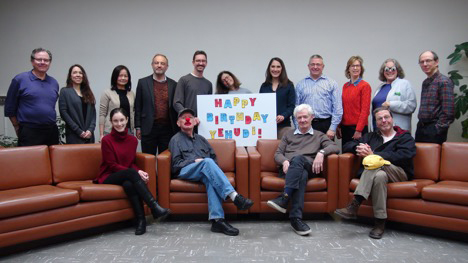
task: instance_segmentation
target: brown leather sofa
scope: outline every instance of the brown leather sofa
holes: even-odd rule
[[[190,182],[185,180],[175,179],[171,179],[171,153],[167,150],[157,156],[158,170],[158,201],[162,207],[170,208],[172,214],[207,214],[208,212],[206,189],[203,183],[199,182]],[[235,140],[225,140],[217,139],[208,141],[215,152],[217,157],[217,163],[225,174],[237,192],[247,197],[248,195],[248,156],[244,147],[236,147]],[[224,212],[228,214],[247,213],[247,211],[241,211],[229,200],[223,203]]]
[[[283,191],[285,183],[284,179],[278,177],[278,168],[274,160],[274,155],[280,141],[278,140],[270,140],[262,139],[257,141],[257,147],[247,147],[249,158],[249,197],[254,201],[254,205],[248,210],[252,213],[266,213],[275,212],[277,211],[267,205],[267,201],[275,198]],[[309,179],[307,183],[304,204],[304,213],[329,213],[335,210],[337,206],[338,196],[338,155],[334,154],[327,156],[321,177]]]
[[[40,146],[9,148],[0,149],[0,248],[20,243],[49,237],[130,219],[134,217],[133,211],[121,186],[111,185],[93,184],[91,180],[97,177],[101,160],[100,144],[74,145]],[[150,174],[149,187],[154,195],[156,188],[155,171],[155,156],[137,153],[137,165]]]
[[[406,182],[389,183],[387,204],[388,220],[452,231],[468,233],[468,143],[451,143],[447,142],[442,145],[426,143],[416,143],[417,153],[414,159],[415,175],[414,180]],[[345,207],[352,198],[359,180],[355,176],[361,160],[351,153],[339,155],[339,207]],[[368,217],[373,217],[371,201],[364,201],[359,210],[358,215]]]

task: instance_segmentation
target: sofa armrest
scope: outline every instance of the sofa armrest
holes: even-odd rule
[[[162,207],[169,208],[170,204],[170,192],[171,170],[171,154],[168,149],[157,156],[158,172],[157,180],[158,182],[157,187],[158,185],[158,202]]]
[[[246,150],[244,146],[238,146],[240,147],[236,147],[235,157],[236,161],[236,191],[246,197],[250,196],[249,195],[249,190],[248,188],[249,184],[248,179],[249,181],[248,159],[248,155]]]
[[[261,212],[261,204],[260,206],[261,198],[260,192],[261,190],[261,180],[260,176],[261,170],[260,171],[261,163],[261,155],[254,146],[247,147],[247,151],[249,159],[249,196],[254,202],[253,206],[250,209],[251,212]]]
[[[156,164],[156,159],[154,155],[147,154],[143,153],[137,153],[136,156],[135,162],[138,167],[142,170],[148,173],[149,177],[149,180],[147,184],[148,188],[154,197],[156,197],[157,189],[157,185]]]
[[[327,189],[328,201],[327,199],[328,206],[327,208],[328,212],[333,212],[337,208],[338,202],[338,185],[339,163],[339,156],[336,154],[332,154],[326,157],[326,171],[324,175],[327,181]]]
[[[351,181],[356,175],[354,170],[356,165],[355,164],[360,158],[351,153],[339,154],[338,159],[339,176],[338,187],[338,208],[342,208],[346,206],[349,201],[349,185]]]

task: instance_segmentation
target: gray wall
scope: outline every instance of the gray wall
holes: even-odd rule
[[[295,83],[308,75],[307,62],[310,55],[317,53],[324,57],[325,67],[324,73],[337,80],[341,87],[346,80],[344,70],[348,57],[358,54],[363,57],[366,70],[364,77],[374,89],[379,85],[378,70],[382,62],[390,56],[399,60],[415,90],[419,105],[421,83],[425,77],[417,64],[418,56],[423,50],[432,49],[440,54],[440,71],[445,74],[450,70],[446,57],[454,50],[454,45],[468,40],[468,0],[445,1],[419,0],[370,1],[365,0],[347,1],[243,1],[211,0],[188,1],[131,1],[91,0],[75,1],[51,0],[37,1],[25,0],[21,1],[3,1],[0,5],[0,33],[2,37],[0,56],[3,60],[0,72],[0,95],[6,95],[10,81],[16,74],[30,69],[29,55],[32,49],[41,46],[52,51],[54,58],[49,73],[64,85],[68,67],[75,63],[82,64],[87,70],[93,91],[98,99],[103,90],[109,87],[111,71],[117,64],[124,64],[130,68],[135,89],[138,79],[151,73],[150,61],[155,52],[168,55],[170,66],[167,74],[176,80],[192,70],[191,60],[194,50],[203,49],[208,53],[208,66],[205,72],[207,78],[214,83],[218,72],[227,69],[237,75],[245,87],[256,93],[264,79],[265,69],[270,58],[276,55],[284,59],[290,79]],[[450,128],[449,141],[462,141],[460,125],[459,121]],[[7,125],[7,134],[13,134],[9,120],[3,120]],[[414,126],[417,120],[415,113],[413,119]]]

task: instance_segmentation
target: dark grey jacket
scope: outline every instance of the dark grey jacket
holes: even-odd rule
[[[87,114],[85,118],[83,118],[82,103],[81,99],[78,95],[73,88],[65,88],[60,89],[59,102],[59,109],[60,115],[66,124],[66,144],[75,144],[94,143],[94,130],[96,126],[96,112],[95,105],[87,104]],[[83,131],[87,131],[88,130],[93,134],[90,140],[86,140],[80,137],[80,135]]]

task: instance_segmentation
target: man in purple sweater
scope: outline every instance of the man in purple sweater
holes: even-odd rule
[[[291,209],[289,215],[292,227],[295,232],[300,235],[308,235],[311,231],[310,227],[302,221],[302,215],[304,204],[304,195],[308,178],[317,177],[323,170],[323,162],[325,157],[330,154],[339,152],[338,146],[320,131],[313,129],[311,124],[314,117],[313,111],[310,105],[306,104],[301,104],[294,109],[294,116],[298,124],[297,129],[286,132],[283,137],[275,154],[275,161],[280,167],[279,171],[280,177],[285,178],[285,187],[283,193],[275,199],[268,201],[267,204],[280,212],[285,213],[289,203],[291,200]]]
[[[42,48],[38,48],[33,50],[30,58],[33,69],[30,71],[21,73],[14,77],[9,87],[5,103],[5,117],[9,117],[18,137],[18,146],[45,145],[59,144],[59,134],[56,122],[56,116],[55,105],[57,101],[59,88],[58,83],[55,79],[47,74],[49,68],[52,60],[52,56],[51,52]]]

